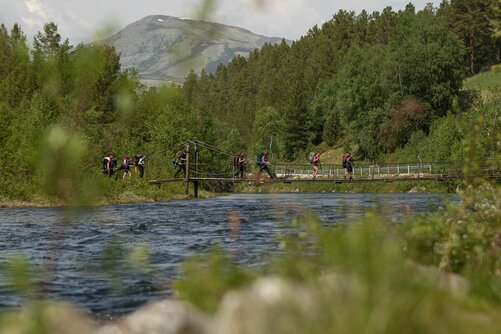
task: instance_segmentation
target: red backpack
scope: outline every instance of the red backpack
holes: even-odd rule
[[[126,167],[127,169],[130,159],[131,158],[126,157],[124,158],[123,159],[121,165],[121,167],[125,169]]]
[[[352,155],[351,153],[344,153],[342,157],[343,161],[342,159],[342,164],[344,168],[348,167],[346,166],[348,159],[349,159],[353,156]]]

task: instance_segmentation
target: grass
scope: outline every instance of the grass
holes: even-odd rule
[[[340,184],[315,182],[303,183],[298,182],[289,184],[283,183],[264,184],[260,185],[238,184],[234,187],[237,192],[322,192],[347,193],[359,193],[364,192],[375,193],[418,192],[445,193],[456,193],[462,186],[462,181],[444,181],[440,182],[434,181],[407,181],[403,182],[353,183]]]
[[[501,91],[501,69],[497,68],[501,65],[496,65],[498,66],[493,67],[493,70],[480,73],[474,76],[467,78],[464,82],[464,88],[471,90],[488,91]]]

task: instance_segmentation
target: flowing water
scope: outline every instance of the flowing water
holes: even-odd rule
[[[416,212],[429,212],[438,210],[450,200],[457,202],[457,198],[438,194],[382,194],[283,193],[279,194],[240,194],[201,200],[175,201],[107,206],[81,213],[65,222],[62,208],[0,208],[0,226],[2,230],[0,238],[0,311],[20,306],[27,297],[17,292],[11,283],[11,272],[6,262],[19,254],[26,259],[37,280],[38,288],[36,294],[52,300],[67,300],[99,316],[106,316],[129,313],[148,301],[171,295],[170,281],[177,276],[178,265],[189,255],[200,254],[217,244],[221,245],[241,263],[252,266],[260,266],[265,255],[278,251],[278,242],[275,236],[289,229],[294,216],[310,211],[314,213],[328,225],[347,224],[361,217],[367,209],[373,209],[378,213],[392,215],[398,222],[406,215]],[[140,250],[146,251],[149,256],[148,261],[127,265],[130,254],[144,254]]]

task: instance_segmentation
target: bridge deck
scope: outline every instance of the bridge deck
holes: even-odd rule
[[[245,179],[231,177],[239,175],[240,170],[234,164],[236,153],[224,152],[212,145],[196,140],[189,140],[176,146],[181,146],[184,150],[186,157],[183,178],[159,179],[149,180],[150,184],[159,185],[165,183],[185,182],[185,195],[189,195],[189,183],[193,182],[194,196],[197,198],[199,183],[226,183],[268,184],[281,183],[329,183],[334,184],[403,182],[460,180],[464,178],[463,173],[463,166],[457,162],[400,162],[381,165],[375,162],[362,161],[355,164],[350,172],[353,178],[349,179],[343,178],[348,174],[348,170],[339,163],[326,163],[321,165],[314,180],[312,176],[313,170],[311,164],[299,163],[268,164],[268,174],[255,171],[259,168],[251,161],[247,161],[244,166]],[[486,165],[482,170],[478,171],[480,177],[500,180],[501,174],[499,170]],[[207,153],[217,156],[219,163],[215,164],[205,162],[199,158],[208,156]],[[274,175],[276,179],[270,179],[267,175]],[[190,147],[195,150],[190,153]]]
[[[390,177],[386,178],[382,177],[372,178],[348,179],[338,178],[318,178],[314,179],[310,177],[308,178],[283,178],[283,177],[274,179],[266,178],[256,179],[258,178],[246,178],[242,179],[238,178],[220,177],[204,177],[184,179],[184,178],[150,180],[149,184],[157,184],[175,182],[181,182],[186,181],[190,182],[197,181],[211,181],[237,183],[253,183],[257,184],[268,183],[293,183],[297,182],[308,183],[335,183],[339,184],[348,183],[368,183],[418,181],[436,181],[455,180],[462,179],[462,176],[435,175],[431,176],[427,175],[428,176],[414,177]]]

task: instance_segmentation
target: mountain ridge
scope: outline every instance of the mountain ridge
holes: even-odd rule
[[[283,42],[290,43],[285,38],[271,37],[255,34],[246,29],[213,22],[201,21],[165,15],[150,15],[131,23],[111,37],[106,42],[114,46],[121,57],[121,64],[123,69],[135,68],[139,75],[140,80],[149,85],[156,85],[171,82],[182,84],[187,74],[193,69],[198,75],[203,69],[208,73],[213,73],[219,64],[227,64],[237,55],[247,56],[250,52],[261,47],[267,43],[276,44]]]

